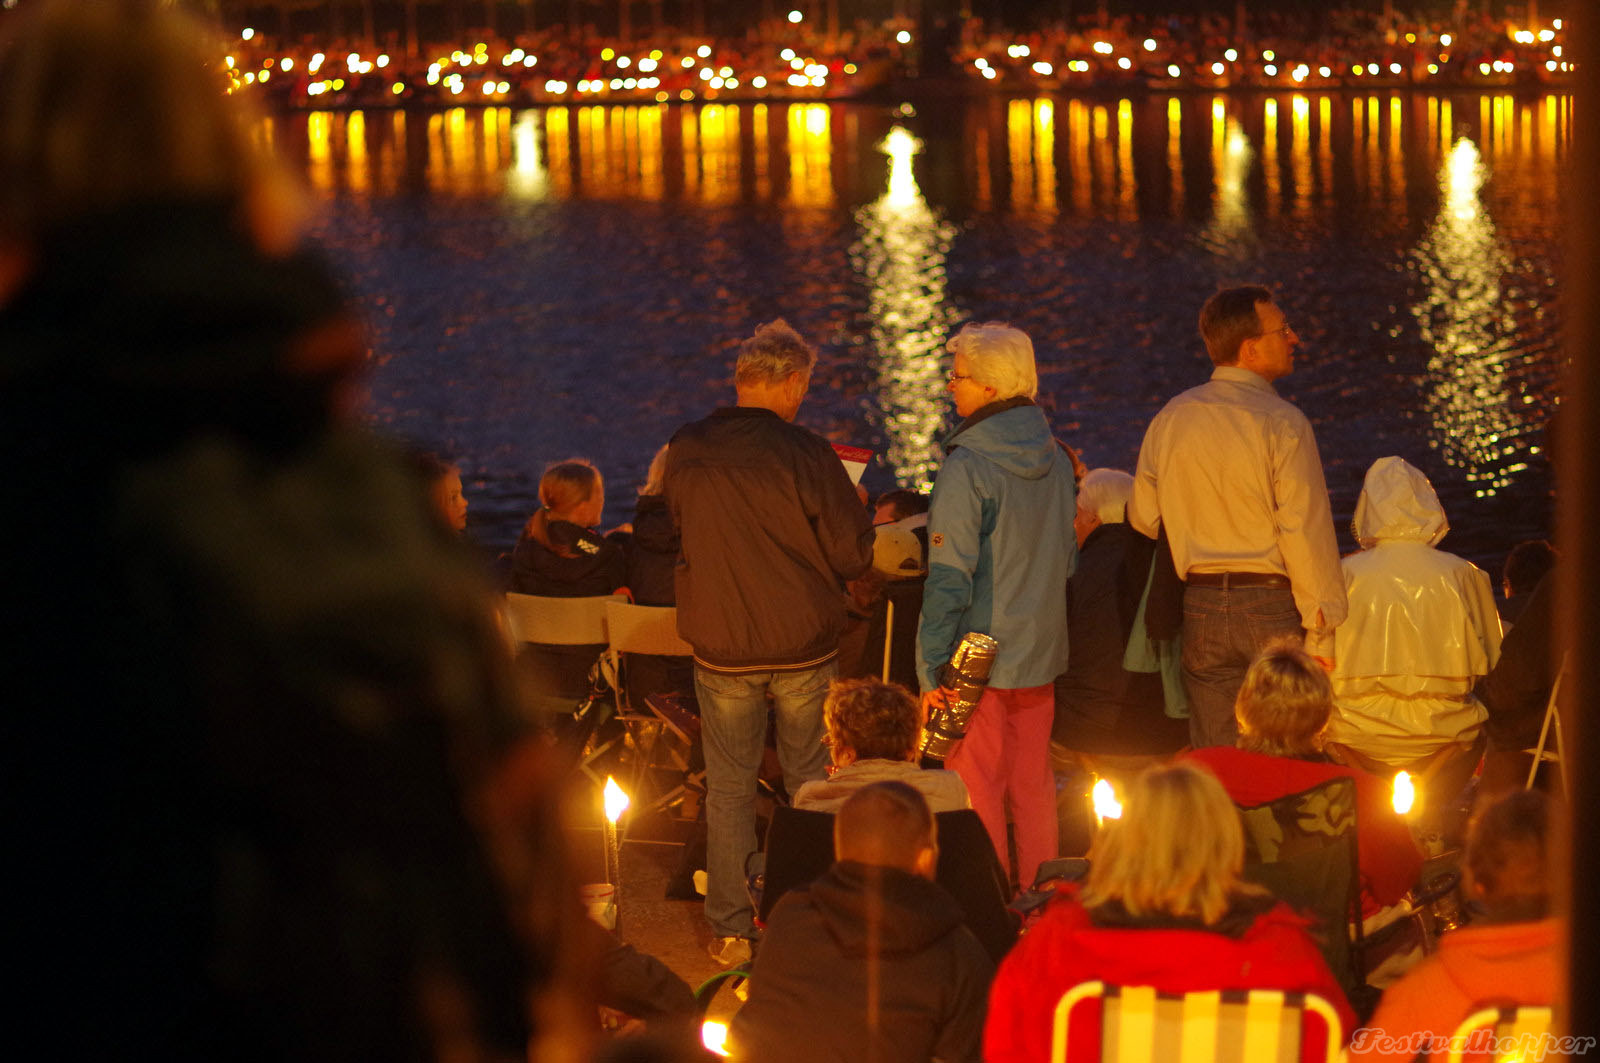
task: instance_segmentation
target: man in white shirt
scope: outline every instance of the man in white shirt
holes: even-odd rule
[[[1127,519],[1139,532],[1154,537],[1164,524],[1177,571],[1185,580],[1182,662],[1193,746],[1233,745],[1238,732],[1232,706],[1250,661],[1265,643],[1281,635],[1326,634],[1344,620],[1347,607],[1325,481],[1312,429],[1302,412],[1276,394],[1272,383],[1291,372],[1298,338],[1266,288],[1249,286],[1218,291],[1201,309],[1200,331],[1215,367],[1210,381],[1174,397],[1149,425],[1141,450]]]

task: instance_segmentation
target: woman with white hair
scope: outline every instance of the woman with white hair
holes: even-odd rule
[[[1134,779],[1124,796],[1122,818],[1108,821],[1091,851],[1087,883],[1066,885],[1002,962],[992,988],[984,1038],[986,1063],[1037,1063],[1051,1057],[1052,1018],[1058,1001],[1072,986],[1095,979],[1118,985],[1151,986],[1161,992],[1267,989],[1314,992],[1335,1006],[1348,1032],[1356,1017],[1301,918],[1264,890],[1242,879],[1245,845],[1240,819],[1223,786],[1203,767],[1182,763],[1151,768]],[[1099,1048],[1099,1026],[1074,1012],[1066,1059],[1093,1059]],[[1304,1046],[1320,1044],[1320,1022],[1308,1014]]]
[[[1025,333],[1002,323],[966,325],[947,345],[955,360],[948,387],[962,422],[945,441],[947,456],[933,489],[929,520],[929,568],[918,635],[918,676],[927,709],[943,706],[942,671],[964,634],[986,633],[1000,644],[985,691],[963,739],[946,760],[966,784],[1003,866],[1008,864],[1007,806],[1015,819],[1017,855],[1012,877],[1029,884],[1040,862],[1056,856],[1058,840],[1054,781],[1047,754],[1054,709],[1053,681],[1067,663],[1067,619],[1063,589],[1074,565],[1074,469],[1070,454],[1054,439],[1043,411],[1034,402],[1037,380],[1032,344]]]

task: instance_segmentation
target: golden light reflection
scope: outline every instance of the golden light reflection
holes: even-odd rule
[[[1269,216],[1277,217],[1281,206],[1281,176],[1278,155],[1278,100],[1270,97],[1264,101],[1263,135],[1262,144],[1262,162],[1266,187],[1266,203]]]
[[[315,111],[307,115],[308,163],[308,178],[312,188],[319,192],[327,194],[334,192],[335,182],[331,145],[333,117],[329,112]]]
[[[1055,150],[1055,124],[1054,119],[1055,105],[1050,100],[1037,100],[1033,107],[1033,139],[1035,171],[1037,175],[1036,194],[1040,212],[1052,215],[1057,212],[1057,176],[1054,158]]]
[[[820,103],[797,103],[789,105],[787,114],[790,173],[789,201],[796,206],[814,208],[829,208],[834,202],[832,163],[831,114],[829,105]]]
[[[1091,169],[1090,164],[1091,119],[1089,107],[1083,100],[1074,98],[1068,104],[1068,125],[1071,153],[1069,174],[1074,212],[1081,216],[1088,213],[1092,203]]]
[[[346,183],[352,193],[363,195],[371,190],[371,174],[367,146],[365,114],[360,111],[353,111],[346,116],[345,125],[346,155]]]
[[[540,146],[540,136],[543,113],[529,109],[522,114],[512,129],[512,172],[507,188],[513,196],[536,202],[547,197],[550,183]]]
[[[1174,217],[1182,216],[1184,191],[1182,149],[1182,106],[1176,96],[1167,100],[1167,163],[1171,187],[1171,199],[1170,214]]]
[[[544,120],[546,137],[545,143],[549,161],[549,175],[552,192],[559,198],[565,198],[571,194],[572,186],[571,141],[571,116],[568,107],[554,107],[544,110]]]
[[[1118,120],[1117,155],[1118,219],[1124,221],[1137,221],[1137,192],[1133,156],[1133,125],[1132,102],[1125,98],[1119,101],[1117,114]]]
[[[1297,94],[1292,97],[1292,139],[1291,158],[1293,193],[1293,215],[1304,218],[1309,212],[1309,188],[1312,164],[1310,145],[1310,109],[1309,100],[1305,95]]]
[[[1246,180],[1251,168],[1254,152],[1238,121],[1228,118],[1221,98],[1213,102],[1211,135],[1214,182],[1212,217],[1205,230],[1204,239],[1215,248],[1229,253],[1242,254],[1241,239],[1252,232],[1253,222],[1247,199]]]
[[[1323,95],[1318,102],[1319,143],[1318,156],[1318,165],[1320,198],[1323,203],[1332,203],[1333,179],[1332,172],[1334,155],[1331,142],[1332,122],[1332,99],[1327,95]]]
[[[771,196],[771,183],[769,153],[769,109],[766,103],[756,103],[752,109],[751,124],[753,139],[753,159],[752,164],[755,178],[757,199],[764,202]]]
[[[699,137],[704,201],[711,204],[727,203],[737,198],[740,186],[740,114],[738,106],[714,104],[702,106],[699,117]]]
[[[1429,389],[1425,403],[1436,434],[1429,440],[1448,464],[1465,470],[1467,483],[1479,498],[1493,495],[1527,465],[1516,459],[1524,422],[1508,399],[1504,361],[1512,352],[1516,323],[1502,296],[1501,279],[1512,265],[1479,196],[1486,171],[1474,141],[1464,137],[1456,142],[1440,171],[1441,211],[1412,255],[1427,288],[1424,299],[1412,307],[1422,338],[1433,348],[1428,365]]]
[[[915,179],[913,160],[923,144],[904,128],[895,125],[879,147],[889,157],[889,172],[885,194],[855,213],[862,234],[852,250],[852,264],[869,288],[869,314],[879,397],[888,444],[886,460],[899,484],[922,492],[930,489],[939,460],[938,439],[944,416],[943,347],[953,311],[947,306],[945,261],[957,229],[930,209]]]
[[[1033,203],[1036,184],[1033,164],[1032,137],[1033,130],[1032,109],[1028,100],[1014,99],[1008,104],[1007,119],[1008,147],[1011,183],[1011,206],[1014,213],[1025,214]]]
[[[1389,137],[1387,147],[1387,186],[1393,211],[1397,217],[1405,216],[1407,211],[1405,159],[1403,148],[1406,139],[1403,132],[1403,105],[1399,96],[1393,96],[1389,102]]]

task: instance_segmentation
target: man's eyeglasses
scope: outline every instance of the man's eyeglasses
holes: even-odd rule
[[[1280,334],[1287,336],[1292,330],[1292,326],[1287,323],[1276,329],[1270,330],[1257,334],[1255,338],[1265,338],[1269,336]]]
[[[961,380],[970,380],[974,377],[970,374],[960,374],[953,371],[947,375],[947,382],[952,385]]]

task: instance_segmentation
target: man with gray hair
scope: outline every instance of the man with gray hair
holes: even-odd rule
[[[682,544],[675,577],[679,633],[694,649],[695,679],[707,772],[707,918],[717,936],[711,947],[713,957],[730,966],[749,958],[755,931],[743,874],[746,856],[756,849],[754,802],[766,731],[768,696],[775,707],[778,752],[788,792],[825,775],[822,711],[846,619],[841,581],[858,577],[871,566],[874,536],[870,521],[837,454],[823,438],[792,423],[808,390],[816,353],[788,324],[778,320],[762,326],[741,345],[734,378],[737,402],[679,430],[668,448],[665,493]]]
[[[930,711],[944,703],[940,672],[968,632],[989,634],[1000,644],[986,688],[965,736],[945,761],[965,782],[1003,866],[1009,865],[1007,806],[1015,819],[1017,850],[1013,879],[1031,884],[1039,864],[1057,854],[1055,788],[1047,751],[1055,706],[1051,681],[1066,668],[1068,639],[1064,589],[1074,566],[1074,466],[1071,455],[1054,439],[1043,411],[1033,401],[1038,381],[1031,341],[1026,334],[1003,323],[968,324],[946,346],[955,358],[948,386],[962,423],[945,441],[947,456],[934,486],[929,521],[929,568],[918,636],[918,670],[925,707]]]

